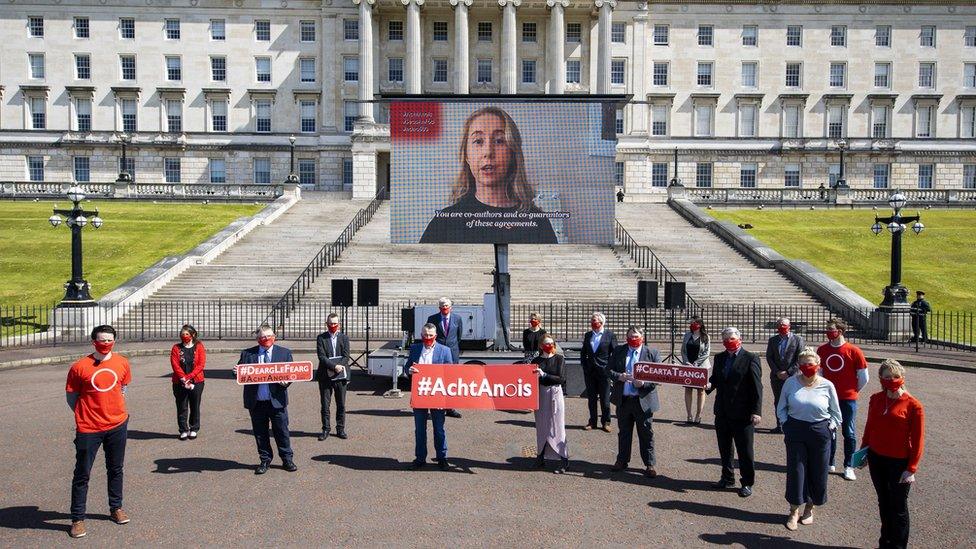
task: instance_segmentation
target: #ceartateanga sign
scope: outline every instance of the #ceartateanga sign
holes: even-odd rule
[[[243,364],[237,365],[237,384],[242,385],[281,382],[289,382],[312,381],[314,372],[312,362],[308,361],[298,362],[266,363],[256,364]]]
[[[417,365],[419,372],[412,375],[411,407],[416,408],[447,409],[454,408],[502,410],[538,410],[538,376],[532,371],[537,367],[532,364],[488,365]]]
[[[635,379],[655,383],[677,385],[687,387],[704,388],[708,381],[709,369],[700,367],[674,364],[639,362],[634,365],[633,375]]]

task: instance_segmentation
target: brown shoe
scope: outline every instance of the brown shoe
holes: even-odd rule
[[[583,427],[583,430],[589,431],[594,429],[594,426],[589,424],[588,424]]]
[[[612,431],[612,429],[610,425],[608,424],[603,424],[601,428],[604,432],[611,433]]]
[[[87,533],[83,519],[79,521],[72,521],[71,528],[69,534],[70,538],[80,538],[86,536]]]
[[[649,478],[654,478],[658,475],[654,467],[650,467],[647,467],[645,471],[645,475]]]
[[[130,522],[130,519],[126,513],[120,508],[115,510],[111,512],[111,520],[118,524],[126,524]]]

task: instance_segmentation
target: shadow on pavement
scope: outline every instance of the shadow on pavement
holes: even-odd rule
[[[785,474],[787,469],[785,465],[767,463],[756,461],[754,464],[756,470],[780,473]],[[721,458],[693,458],[685,460],[691,463],[709,465],[713,465],[717,467],[721,467]]]
[[[400,410],[378,409],[368,409],[364,410],[347,410],[347,414],[374,416],[385,417],[413,417],[413,413],[412,410]]]
[[[750,532],[728,532],[724,534],[701,534],[698,538],[707,543],[719,545],[740,545],[747,549],[772,548],[789,548],[796,549],[830,547],[841,547],[834,545],[820,545],[796,541],[786,537]]]
[[[179,435],[175,434],[161,433],[129,429],[127,432],[127,439],[136,440],[170,439],[177,439]]]
[[[342,467],[349,469],[361,471],[387,471],[402,470],[406,468],[408,464],[401,462],[394,458],[346,455],[336,455],[326,454],[311,457],[312,460]]]
[[[202,457],[190,457],[188,458],[167,458],[157,459],[155,462],[157,469],[151,472],[164,474],[181,473],[223,472],[234,470],[251,470],[255,466],[245,464],[230,460]]]
[[[0,528],[45,530],[62,531],[67,532],[71,527],[67,524],[58,524],[51,522],[59,520],[70,521],[70,514],[61,512],[40,510],[37,506],[21,506],[19,507],[9,507],[0,509]],[[110,520],[109,515],[95,514],[86,514],[86,520]]]
[[[780,524],[785,522],[786,514],[764,513],[754,512],[738,508],[687,501],[669,500],[671,501],[651,502],[647,503],[650,507],[663,510],[675,510],[706,517],[717,517],[751,523]]]
[[[535,422],[526,420],[498,420],[494,423],[505,425],[512,425],[520,427],[528,427],[535,428]]]
[[[321,432],[313,432],[294,430],[289,430],[289,434],[290,438],[317,438]],[[236,429],[235,433],[247,435],[253,437],[253,430],[249,429]]]

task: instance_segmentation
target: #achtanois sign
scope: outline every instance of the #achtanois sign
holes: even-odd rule
[[[412,375],[411,407],[416,408],[447,409],[452,408],[503,410],[538,410],[538,376],[532,371],[537,367],[532,364],[490,365],[417,365],[419,372]]]

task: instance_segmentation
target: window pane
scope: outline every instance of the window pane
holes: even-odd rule
[[[577,43],[581,42],[581,23],[568,23],[566,27],[566,43]]]
[[[668,45],[669,37],[669,27],[666,25],[655,25],[653,33],[654,45]]]
[[[963,187],[967,189],[976,189],[976,164],[968,164],[964,166],[963,183]]]
[[[314,42],[316,39],[316,29],[315,22],[310,20],[304,20],[300,22],[300,42]]]
[[[695,107],[696,129],[696,136],[711,136],[712,119],[714,107],[710,105],[706,106],[700,105]]]
[[[924,164],[918,166],[918,189],[933,189],[934,171],[934,165],[930,164]]]
[[[316,183],[316,164],[314,160],[310,159],[298,159],[298,169],[299,183],[304,186],[314,186]]]
[[[478,41],[492,41],[492,24],[493,23],[489,22],[482,21],[478,23]]]
[[[90,99],[82,99],[78,98],[75,103],[76,105],[76,125],[78,131],[86,132],[91,130],[91,124],[92,102]]]
[[[881,47],[890,47],[891,26],[876,26],[875,40],[876,46]]]
[[[225,29],[225,21],[222,19],[212,19],[211,22],[211,40],[225,40],[226,36]]]
[[[181,183],[181,162],[180,158],[171,158],[169,157],[164,159],[164,175],[166,183]]]
[[[180,40],[180,21],[177,19],[166,19],[165,24],[165,35],[167,39],[172,40]]]
[[[698,46],[713,46],[713,26],[699,26],[698,31]]]
[[[668,108],[664,105],[652,105],[652,136],[667,136],[667,124]]]
[[[29,181],[38,182],[44,181],[44,164],[43,157],[39,156],[30,156],[28,159],[28,167]]]
[[[435,41],[444,42],[448,41],[448,25],[446,21],[435,21],[433,24],[433,40]]]
[[[85,39],[90,37],[90,31],[89,22],[90,22],[88,17],[74,17],[74,27],[75,37],[81,39]]]
[[[394,83],[402,83],[404,80],[404,62],[403,58],[390,58],[388,61],[388,81]]]
[[[388,41],[403,41],[403,21],[388,21]]]
[[[270,21],[255,21],[255,32],[256,40],[261,41],[270,41]]]
[[[625,84],[625,60],[611,60],[611,69],[610,73],[611,79],[611,84],[616,85],[621,85]]]
[[[128,18],[121,18],[119,24],[120,38],[125,39],[135,39],[135,25],[134,19]]]
[[[522,42],[537,42],[537,24],[534,22],[523,22],[522,29]]]
[[[708,163],[698,163],[696,167],[696,186],[705,188],[712,187],[712,164]]]
[[[784,125],[783,129],[784,137],[791,138],[796,138],[800,137],[800,107],[796,105],[786,105],[783,112],[784,119],[783,123]]]
[[[522,83],[535,83],[536,79],[536,64],[535,60],[522,60]]]
[[[74,180],[79,183],[90,182],[90,157],[74,157]]]
[[[211,58],[211,75],[213,81],[221,82],[226,80],[226,58],[220,57]]]
[[[700,86],[712,86],[712,77],[713,67],[712,63],[699,62],[697,66],[697,84]]]
[[[798,47],[802,45],[802,26],[791,25],[787,27],[787,35],[786,46],[796,46]]]
[[[224,159],[210,159],[209,164],[210,182],[214,184],[222,184],[226,183],[226,167]]]
[[[800,165],[798,164],[790,163],[785,165],[784,172],[784,187],[801,187]]]
[[[300,61],[300,80],[304,83],[316,82],[316,60],[312,58],[302,58]]]
[[[757,107],[754,105],[742,105],[740,108],[740,126],[739,128],[741,137],[755,137],[756,133],[756,123]]]
[[[832,26],[831,31],[830,42],[831,46],[846,46],[846,30],[847,30],[845,26]]]
[[[581,62],[578,60],[568,60],[567,63],[566,78],[566,82],[569,83],[579,84],[581,80]]]
[[[228,105],[226,101],[215,101],[211,103],[212,115],[212,131],[219,132],[227,131],[228,109]]]
[[[254,180],[256,184],[271,184],[270,163],[270,159],[266,158],[256,158],[254,161]]]
[[[874,188],[881,189],[886,189],[889,185],[889,165],[885,164],[874,164],[873,177]]]
[[[652,166],[651,181],[653,187],[668,187],[669,164],[665,163],[653,163]]]
[[[742,164],[740,168],[740,186],[744,188],[755,188],[757,180],[757,168],[756,164]]]
[[[669,78],[669,64],[664,62],[655,62],[653,66],[653,85],[658,86],[667,86]]]
[[[757,86],[757,64],[754,62],[742,62],[742,86],[753,88]]]
[[[622,22],[613,22],[611,26],[611,41],[614,43],[625,43],[625,34],[626,24]]]
[[[358,20],[354,19],[343,19],[344,39],[347,40],[359,40],[359,24]]]
[[[433,62],[433,82],[438,83],[446,83],[448,80],[448,61],[445,59],[435,59]],[[524,61],[523,63],[523,69],[524,67]]]
[[[758,26],[753,26],[748,25],[743,27],[742,36],[742,42],[744,46],[756,46],[758,42]]]

